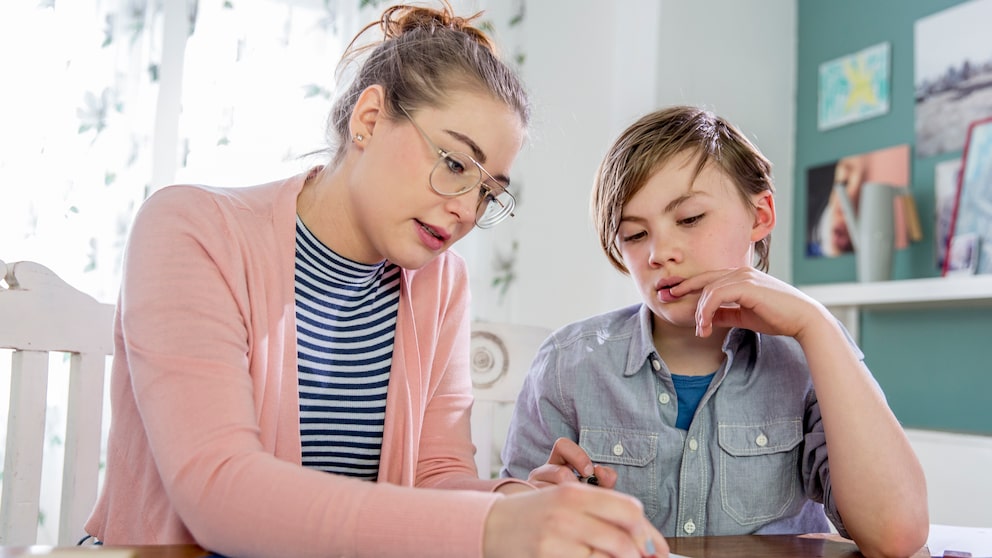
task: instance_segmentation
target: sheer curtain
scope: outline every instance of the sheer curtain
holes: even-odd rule
[[[305,164],[297,156],[323,147],[323,128],[331,101],[334,65],[360,20],[375,17],[366,0],[167,0],[6,0],[0,6],[0,70],[5,85],[0,92],[0,259],[10,262],[29,258],[48,266],[74,286],[105,302],[115,302],[123,247],[133,214],[149,192],[168,183],[194,181],[222,186],[258,183],[297,172]],[[50,379],[46,456],[62,453],[67,364],[55,358],[62,371]],[[39,518],[39,543],[54,543],[57,530],[57,498],[62,471],[47,464],[43,470],[42,508]],[[0,355],[0,436],[5,436],[9,378],[9,353]]]

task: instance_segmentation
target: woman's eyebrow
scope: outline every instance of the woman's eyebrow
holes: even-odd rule
[[[485,152],[469,137],[459,132],[448,129],[443,129],[443,131],[458,141],[466,145],[471,150],[473,158],[481,165],[485,165],[487,158]],[[508,187],[510,183],[510,177],[500,174],[495,174],[491,176],[500,182],[504,188]],[[487,168],[485,172],[490,172]]]
[[[448,129],[442,130],[457,140],[468,146],[472,153],[473,158],[481,164],[485,164],[487,159],[485,154],[479,146],[469,137],[459,132]]]

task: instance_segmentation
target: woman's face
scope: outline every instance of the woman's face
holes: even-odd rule
[[[431,188],[430,177],[440,156],[430,143],[445,151],[467,153],[496,178],[507,177],[524,139],[524,129],[518,114],[511,108],[487,95],[472,93],[455,93],[443,108],[425,107],[409,113],[410,119],[401,114],[393,119],[379,118],[369,137],[362,140],[362,149],[348,181],[356,226],[365,233],[369,261],[388,260],[408,269],[420,268],[462,238],[474,228],[480,193],[478,185],[460,196],[442,196]],[[416,122],[423,134],[409,120]]]

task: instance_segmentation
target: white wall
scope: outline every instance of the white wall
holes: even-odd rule
[[[797,9],[795,0],[774,0],[743,2],[736,0],[667,0],[662,2],[659,49],[664,55],[660,58],[658,98],[660,104],[686,103],[702,105],[725,117],[742,129],[773,163],[778,221],[774,232],[770,260],[772,274],[787,281],[791,279],[791,254],[792,206],[796,102],[797,30]]]
[[[932,523],[984,528],[992,528],[992,508],[988,504],[992,499],[992,484],[987,479],[992,467],[992,437],[925,430],[907,429],[907,435],[923,467],[927,482],[930,519]]]
[[[779,221],[772,250],[772,274],[790,279],[789,243],[795,110],[796,0],[769,0],[759,3],[730,0],[627,0],[609,4],[594,0],[528,1],[524,24],[503,46],[519,42],[527,57],[521,72],[531,94],[535,110],[532,135],[516,166],[523,185],[523,199],[517,218],[490,231],[477,231],[458,246],[472,267],[476,317],[552,328],[639,300],[630,280],[613,269],[601,252],[588,215],[588,199],[594,173],[607,148],[621,131],[642,114],[665,105],[680,103],[702,104],[740,125],[775,164]],[[501,305],[488,282],[491,250],[512,234],[519,239],[517,282]],[[508,3],[491,0],[484,6],[497,21],[503,21]]]

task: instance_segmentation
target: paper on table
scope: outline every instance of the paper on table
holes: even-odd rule
[[[970,552],[972,556],[979,557],[992,556],[992,528],[981,528],[931,524],[927,544],[930,555],[939,557],[943,556],[944,552],[949,550]]]

